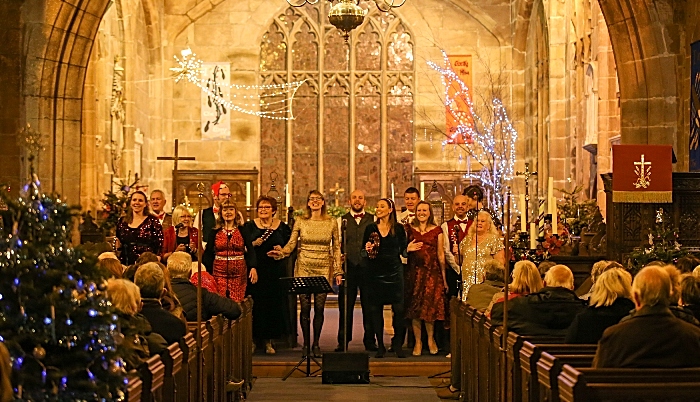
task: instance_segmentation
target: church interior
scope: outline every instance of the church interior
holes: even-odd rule
[[[475,208],[487,208],[505,249],[506,279],[517,261],[551,262],[569,267],[574,287],[592,287],[593,264],[608,260],[636,275],[657,259],[681,270],[678,260],[700,257],[700,1],[685,0],[0,0],[0,183],[4,187],[0,210],[41,213],[14,202],[51,194],[81,210],[65,240],[73,246],[111,241],[134,191],[162,194],[167,214],[180,204],[195,217],[210,207],[218,214],[220,182],[224,182],[242,220],[255,222],[261,195],[275,199],[276,218],[289,224],[312,216],[312,189],[325,196],[323,212],[340,219],[354,210],[352,194],[361,189],[369,213],[386,200],[396,214],[416,212],[405,196],[412,187],[427,204],[438,228],[456,215],[458,199],[476,185],[482,191]],[[241,319],[189,323],[193,336],[179,344],[177,359],[151,361],[130,378],[125,400],[298,400],[301,391],[409,401],[452,399],[479,401],[562,400],[616,400],[615,395],[645,395],[660,402],[668,392],[680,400],[700,390],[700,382],[680,379],[676,372],[611,372],[609,381],[592,367],[596,344],[568,348],[567,342],[523,337],[496,323],[455,293],[442,318],[438,355],[368,361],[378,387],[329,391],[297,373],[287,383],[275,382],[293,366],[299,356],[296,296],[286,308],[287,333],[276,338],[277,355],[266,354],[264,341],[251,351],[254,301],[241,302]],[[0,253],[7,253],[7,269],[20,269],[9,256],[15,240],[42,242],[41,236],[22,239],[24,214],[0,224]],[[321,349],[334,349],[339,318],[338,298],[329,295]],[[358,301],[354,311],[355,344],[362,336],[363,320]],[[212,373],[196,366],[208,358],[201,343],[211,342]],[[8,273],[0,293],[17,292]],[[295,276],[293,258],[285,259],[286,275]],[[20,370],[16,350],[9,346],[13,369]],[[392,333],[392,314],[387,306],[385,329]],[[0,341],[15,331],[0,324]],[[189,376],[177,379],[172,360]],[[11,392],[23,399],[14,377]],[[578,394],[588,380],[590,394]],[[454,243],[451,232],[439,238]],[[174,392],[178,380],[186,391]],[[365,352],[360,343],[351,352]]]

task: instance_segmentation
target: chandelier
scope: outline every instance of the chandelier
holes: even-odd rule
[[[330,23],[342,32],[345,40],[348,41],[350,32],[359,26],[363,23],[366,11],[359,6],[360,0],[337,0],[337,3],[331,6],[328,16]],[[403,5],[406,0],[373,0],[379,10],[383,12],[388,12],[393,8],[397,8]],[[318,3],[320,0],[286,0],[288,4],[294,7],[301,7],[307,4],[313,5]],[[328,0],[332,5],[334,0]]]

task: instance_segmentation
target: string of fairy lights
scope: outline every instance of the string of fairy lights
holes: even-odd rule
[[[512,179],[515,173],[515,148],[518,135],[509,118],[505,107],[500,99],[494,98],[491,105],[492,115],[486,123],[475,109],[469,88],[450,67],[450,62],[446,53],[442,51],[444,67],[428,60],[428,65],[440,74],[445,91],[445,104],[456,121],[456,130],[443,141],[443,145],[459,143],[463,144],[468,154],[476,160],[483,168],[477,173],[472,173],[470,167],[464,178],[480,180],[483,186],[492,190],[488,192],[488,197],[491,204],[501,211],[503,207],[503,195],[504,184]],[[461,104],[467,104],[467,110],[462,109]],[[467,139],[472,141],[458,141]]]
[[[180,56],[174,56],[177,65],[170,70],[176,83],[183,81],[191,83],[195,85],[210,98],[213,102],[230,110],[263,118],[278,120],[294,120],[292,102],[297,91],[306,80],[277,84],[255,85],[225,84],[215,83],[209,78],[202,78],[203,63],[189,47],[181,51]],[[237,93],[227,94],[232,90],[245,93]],[[224,87],[229,90],[224,91]]]

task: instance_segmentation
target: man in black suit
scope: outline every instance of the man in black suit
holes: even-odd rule
[[[145,316],[151,325],[152,331],[161,335],[170,344],[178,342],[187,332],[186,324],[174,315],[162,307],[160,300],[166,291],[164,287],[165,281],[163,269],[156,262],[150,262],[140,266],[136,272],[134,278],[134,282],[139,288],[143,306],[141,314]]]
[[[354,308],[359,288],[361,297],[360,301],[362,310],[364,335],[363,340],[366,351],[376,351],[377,347],[372,328],[364,297],[364,272],[366,268],[360,253],[363,248],[362,241],[366,227],[374,221],[374,216],[364,210],[366,203],[364,191],[356,190],[350,194],[351,210],[340,218],[342,245],[344,245],[343,253],[346,261],[345,278],[347,285],[347,320],[343,320],[346,314],[345,309],[345,284],[341,284],[338,298],[339,312],[338,346],[335,351],[344,351],[343,343],[347,327],[347,344],[352,340],[353,316]]]
[[[629,319],[606,329],[599,343],[593,363],[594,368],[675,368],[700,367],[700,328],[675,317],[669,309],[671,294],[671,280],[665,269],[655,266],[651,266],[642,269],[633,280],[632,294],[636,312]]]
[[[544,282],[545,287],[539,291],[525,296],[517,297],[509,302],[508,312],[509,324],[509,329],[520,335],[541,336],[559,336],[564,337],[569,327],[578,313],[582,312],[586,307],[586,302],[578,298],[573,290],[574,280],[571,270],[566,265],[556,265],[547,272]],[[493,324],[501,325],[503,314],[502,303],[494,305],[491,317]]]
[[[189,281],[192,270],[192,260],[189,253],[179,251],[174,253],[168,258],[167,265],[171,280],[172,287],[183,308],[186,317],[188,321],[196,321],[197,317],[197,287]],[[217,315],[221,314],[228,319],[233,320],[237,318],[241,315],[241,309],[239,304],[232,300],[210,292],[206,289],[202,288],[202,319],[207,320]]]

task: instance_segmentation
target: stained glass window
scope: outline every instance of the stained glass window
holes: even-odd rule
[[[288,7],[276,15],[261,43],[260,65],[261,81],[265,84],[307,80],[297,92],[293,104],[294,119],[290,122],[261,119],[261,175],[263,192],[270,186],[270,173],[277,173],[276,185],[281,189],[290,181],[293,207],[303,208],[309,190],[318,189],[327,195],[329,204],[333,203],[332,188],[338,185],[346,191],[340,195],[340,204],[347,206],[348,194],[355,188],[365,190],[370,206],[383,195],[389,197],[392,183],[399,197],[413,181],[414,47],[411,33],[395,14],[379,12],[372,1],[362,0],[359,5],[369,11],[363,24],[351,33],[349,43],[345,41],[337,29],[328,23],[327,15],[330,6],[326,1],[300,8]]]

